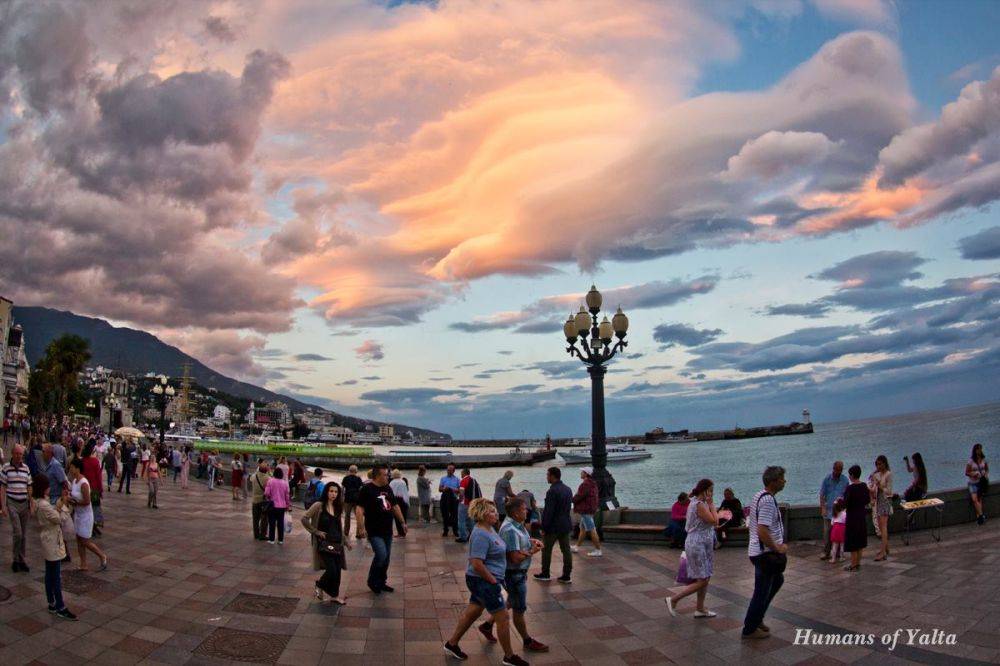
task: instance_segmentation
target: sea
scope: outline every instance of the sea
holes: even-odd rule
[[[888,457],[894,478],[894,491],[901,494],[911,481],[902,457],[920,451],[927,467],[929,487],[932,491],[959,487],[965,484],[964,469],[974,443],[982,443],[988,459],[1000,456],[1000,402],[963,408],[830,423],[814,423],[814,434],[747,439],[648,445],[652,458],[614,463],[608,466],[616,482],[616,494],[621,505],[633,508],[667,508],[680,492],[689,492],[701,477],[714,480],[716,496],[721,498],[723,488],[730,487],[743,502],[761,488],[761,473],[767,465],[780,465],[786,469],[786,486],[779,500],[793,505],[818,503],[819,486],[835,460],[842,460],[847,468],[856,463],[862,467],[864,479],[874,470],[874,460],[880,453]],[[554,464],[562,468],[563,480],[575,489],[579,481],[579,465],[565,465],[557,455],[556,461],[532,466],[475,468],[473,472],[486,497],[492,497],[493,486],[508,468],[514,472],[512,484],[516,492],[528,488],[541,501],[548,486],[545,479],[547,468]],[[415,494],[415,470],[405,470]],[[428,470],[436,486],[442,470]],[[344,470],[330,470],[338,479]]]

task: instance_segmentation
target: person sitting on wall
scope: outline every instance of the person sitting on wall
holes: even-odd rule
[[[677,501],[673,505],[671,509],[671,516],[670,521],[664,531],[664,535],[671,540],[670,548],[683,548],[686,539],[687,533],[685,529],[687,511],[690,501],[688,494],[683,492],[678,495]]]
[[[727,539],[727,529],[741,526],[744,522],[744,516],[743,507],[739,499],[735,497],[734,491],[730,488],[724,489],[724,498],[719,507],[720,515],[726,515],[721,513],[727,511],[731,517],[723,521],[716,529],[716,547],[720,549]]]

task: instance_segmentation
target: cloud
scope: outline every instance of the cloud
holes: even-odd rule
[[[844,288],[856,288],[860,287],[873,288],[894,286],[904,281],[920,278],[924,275],[915,269],[927,261],[917,256],[915,252],[889,251],[881,251],[854,257],[839,263],[810,277],[820,280],[839,281]]]
[[[518,393],[528,393],[533,392],[542,387],[542,385],[538,384],[523,384],[510,387],[507,391]]]
[[[338,385],[343,386],[348,386],[355,385],[359,383],[357,379],[349,379],[338,383]]]
[[[256,380],[279,377],[268,377],[268,369],[256,362],[255,358],[266,357],[265,351],[266,339],[258,335],[241,335],[235,331],[223,330],[214,331],[202,329],[177,330],[165,329],[156,332],[157,336],[169,344],[177,346],[215,371],[243,380]]]
[[[800,177],[803,169],[819,164],[836,150],[837,145],[823,134],[815,132],[779,132],[773,130],[745,143],[736,155],[729,158],[726,169],[721,175],[722,179],[731,181],[750,180],[768,181],[790,174]]]
[[[532,370],[540,372],[547,377],[552,378],[559,378],[575,374],[578,374],[581,378],[585,373],[585,368],[582,363],[574,360],[572,361],[544,361],[525,366],[525,370]]]
[[[382,379],[383,378],[379,376],[369,375],[371,376],[366,376],[362,377],[363,380],[368,381],[377,381]]]
[[[964,259],[979,260],[996,259],[1000,258],[1000,226],[994,226],[973,235],[965,237],[959,240],[959,248]]]
[[[671,346],[678,344],[687,347],[698,346],[713,341],[724,333],[721,329],[697,329],[687,325],[678,323],[671,324],[660,324],[654,328],[653,337],[655,341]]]
[[[418,388],[398,388],[396,389],[386,389],[362,393],[359,398],[364,401],[373,402],[396,406],[410,407],[426,405],[437,401],[441,398],[468,396],[468,391],[457,389]]]
[[[824,317],[831,307],[828,303],[817,301],[808,303],[790,304],[785,304],[774,306],[766,306],[765,313],[770,316],[785,315],[812,318],[820,318]]]
[[[369,339],[365,341],[353,350],[360,359],[367,361],[381,361],[385,356],[382,345],[374,340]]]
[[[294,359],[298,361],[326,361],[335,360],[331,357],[325,356],[319,354],[313,353],[301,353],[295,355]]]

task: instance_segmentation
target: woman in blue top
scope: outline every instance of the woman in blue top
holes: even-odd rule
[[[509,618],[502,592],[502,586],[507,566],[507,545],[494,529],[499,516],[494,502],[484,498],[477,498],[471,502],[468,508],[468,516],[476,524],[469,538],[469,563],[466,574],[466,583],[470,593],[469,605],[459,620],[454,633],[444,647],[446,653],[460,660],[466,660],[469,656],[457,646],[464,634],[477,620],[485,610],[490,613],[497,630],[497,637],[504,651],[503,664],[507,666],[527,666],[528,662],[512,652]]]

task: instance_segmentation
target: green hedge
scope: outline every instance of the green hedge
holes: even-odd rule
[[[227,453],[263,453],[281,455],[292,455],[314,457],[344,458],[348,457],[363,458],[370,458],[374,456],[374,449],[369,446],[339,446],[335,447],[290,443],[273,443],[265,444],[236,441],[201,440],[194,442],[194,449],[201,451],[210,451],[214,450]]]

